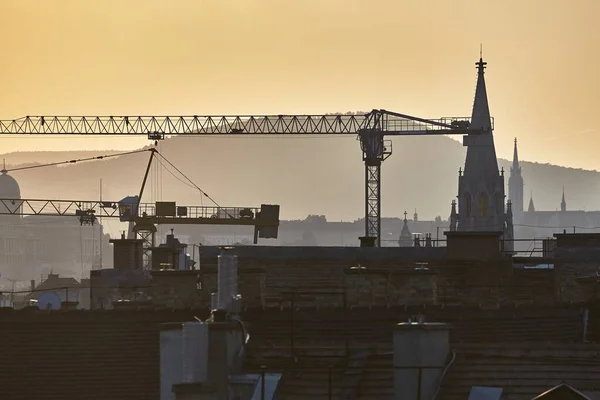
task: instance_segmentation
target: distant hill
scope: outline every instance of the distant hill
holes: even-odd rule
[[[364,171],[359,144],[354,138],[343,137],[304,138],[176,137],[161,142],[159,150],[193,181],[223,206],[254,206],[263,203],[274,203],[282,205],[282,218],[291,219],[304,218],[309,214],[324,214],[331,220],[352,220],[363,216],[364,210]],[[406,209],[411,215],[416,207],[422,219],[441,215],[446,218],[450,210],[450,204],[457,192],[458,170],[464,165],[465,149],[457,140],[443,137],[401,137],[393,139],[393,155],[383,163],[383,216],[400,216]],[[20,183],[22,196],[30,198],[97,199],[99,195],[99,179],[103,179],[103,194],[105,199],[116,200],[138,192],[149,154],[143,153],[98,161],[20,171],[12,174]],[[522,162],[525,185],[525,207],[533,190],[535,208],[553,210],[559,207],[563,184],[569,209],[600,209],[600,173],[537,163]],[[148,184],[144,201],[153,200],[161,194],[163,200],[175,200],[179,203],[211,205],[209,201],[188,185],[173,177],[171,173],[184,180],[171,168],[161,167],[162,174],[156,173],[157,163]],[[28,152],[3,155],[11,165],[35,162],[55,162],[61,160],[76,159],[115,152]],[[510,168],[510,161],[499,159],[499,166],[504,168],[507,184]],[[163,182],[158,191],[157,178]]]

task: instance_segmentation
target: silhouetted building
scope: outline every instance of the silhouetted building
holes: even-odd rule
[[[107,254],[110,261],[112,255],[108,242],[108,237],[104,237],[101,224],[97,223],[92,226],[81,225],[77,217],[62,217],[38,215],[32,216],[23,216],[23,204],[19,201],[21,197],[20,186],[4,167],[0,172],[0,204],[0,262],[0,270],[12,279],[25,280],[38,278],[40,274],[47,274],[52,271],[64,274],[86,274],[95,262],[97,268],[101,262],[100,253]]]
[[[519,213],[515,210],[523,209],[524,203],[523,194],[524,180],[521,174],[522,168],[518,157],[517,148],[517,142],[515,138],[515,146],[509,186],[510,200],[512,200],[515,223],[520,232],[522,237],[530,237],[551,236],[551,233],[565,229],[592,229],[600,226],[600,211],[568,210],[565,191],[563,186],[562,197],[558,208],[552,211],[545,211],[537,210],[534,204],[533,193],[531,193],[527,211]]]
[[[470,126],[474,132],[464,137],[464,144],[467,148],[464,171],[459,171],[458,200],[458,214],[454,210],[454,205],[451,213],[456,216],[456,231],[469,232],[500,232],[502,237],[505,241],[505,250],[511,250],[513,236],[512,219],[512,212],[510,202],[505,210],[505,198],[504,171],[499,172],[493,137],[493,128],[488,103],[484,72],[487,63],[482,58],[476,63],[478,70],[478,76]]]
[[[509,194],[509,198],[511,201],[513,209],[513,213],[514,219],[520,221],[522,218],[524,210],[524,193],[523,195],[524,187],[524,182],[518,156],[517,144],[517,140],[515,137],[514,144],[513,162],[510,171],[510,175],[508,183]]]
[[[398,241],[400,247],[409,247],[413,246],[413,241],[412,234],[408,226],[407,215],[406,211],[405,210],[402,230]]]

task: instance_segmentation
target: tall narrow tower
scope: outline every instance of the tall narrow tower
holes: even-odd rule
[[[484,72],[487,63],[481,58],[476,64],[478,72],[478,76],[470,128],[478,131],[464,137],[464,144],[467,148],[464,172],[459,174],[458,197],[458,231],[494,231],[505,232],[506,224],[504,175],[499,172],[492,131],[492,125],[488,103]]]
[[[521,172],[521,167],[519,162],[517,146],[517,140],[515,137],[513,160],[510,171],[510,175],[508,183],[509,199],[511,199],[513,216],[517,221],[522,221],[524,209],[524,181]]]

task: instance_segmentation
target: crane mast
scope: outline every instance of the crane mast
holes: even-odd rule
[[[12,120],[0,120],[0,135],[112,135],[116,136],[133,135],[146,135],[151,140],[160,140],[170,135],[206,136],[219,135],[240,135],[244,136],[261,135],[340,135],[355,134],[360,141],[365,169],[364,183],[365,187],[365,236],[361,238],[361,246],[381,246],[381,165],[392,153],[391,140],[385,140],[385,136],[424,135],[468,135],[482,133],[469,128],[470,118],[454,118],[426,119],[375,108],[370,112],[358,115],[341,115],[333,114],[311,115],[296,115],[180,116],[29,116]]]

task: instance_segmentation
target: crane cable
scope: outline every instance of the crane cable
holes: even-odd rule
[[[196,189],[204,196],[212,202],[218,209],[222,209],[222,207],[209,195],[205,192],[197,185],[186,175],[180,170],[164,156],[161,153],[157,152],[156,154],[158,155],[174,169],[184,178]]]
[[[190,183],[191,187],[197,190],[214,204],[219,209],[223,208],[209,195],[205,192],[186,175],[156,149],[142,149],[132,151],[91,157],[71,160],[58,162],[48,163],[15,168],[8,170],[4,170],[7,172],[11,172],[27,170],[38,168],[71,164],[82,162],[100,160],[122,156],[136,154],[151,151],[155,151],[157,155],[158,155],[184,178]],[[172,172],[167,169],[170,174],[185,184],[182,180],[176,177]],[[160,159],[157,159],[161,165]]]
[[[138,150],[120,153],[111,154],[72,160],[57,162],[43,164],[33,165],[23,167],[13,168],[9,170],[6,170],[6,172],[11,172],[39,168],[52,166],[56,166],[70,164],[81,162],[99,160],[121,156],[135,154],[144,152],[151,151],[151,149],[144,149],[142,150]]]

